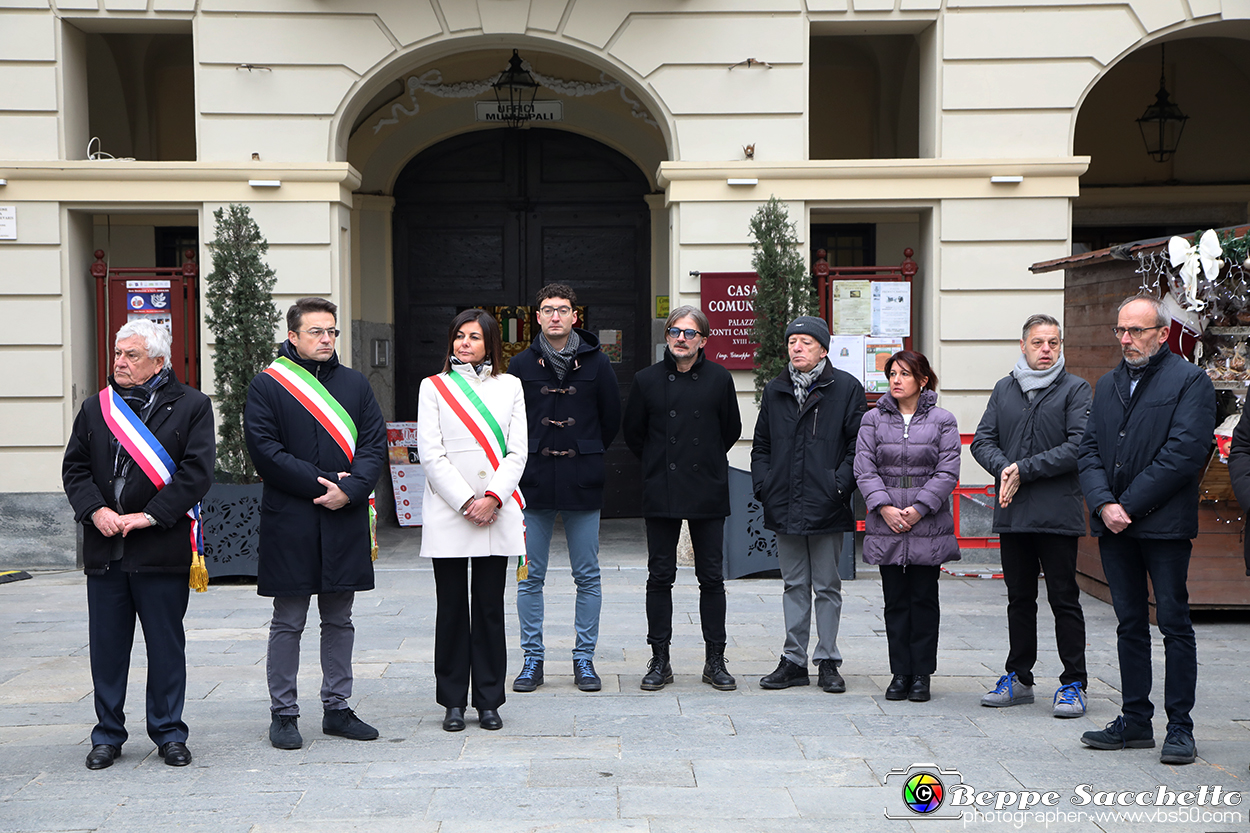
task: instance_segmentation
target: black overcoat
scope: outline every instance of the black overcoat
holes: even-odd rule
[[[1211,449],[1216,416],[1216,400],[1213,384],[1205,372],[1172,352],[1164,343],[1150,361],[1136,388],[1130,396],[1130,381],[1125,361],[1098,381],[1086,430],[1079,449],[1079,471],[1093,535],[1100,536],[1108,531],[1096,511],[1106,503],[1119,503],[1133,521],[1121,534],[1129,537],[1151,539],[1193,539],[1198,533],[1199,484]]]
[[[279,351],[317,378],[350,416],[359,431],[352,463],[315,418],[273,378],[261,372],[250,384],[245,414],[245,431],[248,450],[264,484],[261,514],[257,590],[261,596],[292,596],[373,589],[374,577],[370,553],[368,499],[387,463],[387,445],[384,419],[369,383],[362,374],[339,363],[337,352],[324,363],[300,359],[287,340]],[[336,481],[351,502],[337,511],[312,503],[326,492],[318,477]],[[350,472],[351,476],[338,480],[339,471]]]
[[[1092,394],[1088,381],[1061,370],[1051,385],[1037,391],[1031,403],[1013,375],[1006,376],[996,384],[969,448],[974,458],[998,483],[1002,470],[1013,463],[1019,465],[1020,485],[1010,504],[1004,508],[994,501],[993,533],[1044,533],[1082,537],[1086,531],[1083,499],[1077,469],[1078,450],[1089,416]]]
[[[190,521],[185,512],[200,502],[212,484],[215,458],[215,431],[211,402],[207,396],[178,382],[172,375],[156,392],[146,425],[178,466],[170,483],[158,491],[136,463],[131,465],[120,500],[114,499],[114,451],[97,394],[86,399],[75,420],[63,462],[63,484],[77,522],[83,525],[84,572],[94,575],[106,573],[113,550],[113,539],[102,535],[91,521],[91,515],[104,505],[121,514],[148,512],[159,524],[129,533],[124,540],[121,567],[126,572],[188,574],[191,563]]]
[[[799,410],[788,368],[765,386],[755,427],[751,458],[751,471],[755,496],[763,505],[765,527],[779,533],[794,535],[818,535],[855,530],[851,499],[855,487],[854,464],[857,436],[867,405],[864,389],[857,379],[827,363]]]
[[[666,349],[663,360],[636,373],[622,422],[625,442],[642,463],[644,517],[700,519],[727,517],[730,513],[727,452],[741,436],[741,420],[731,372],[700,354],[688,372],[679,372],[672,354]]]
[[[521,380],[525,397],[529,438],[529,454],[520,485],[528,509],[586,511],[602,509],[606,470],[604,454],[620,429],[621,403],[617,380],[608,357],[601,352],[598,339],[588,331],[577,329],[580,343],[563,383],[545,360],[537,339],[525,351],[511,359],[507,372]]]

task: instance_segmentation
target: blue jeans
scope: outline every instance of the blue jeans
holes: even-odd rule
[[[599,545],[600,511],[536,510],[524,509],[528,569],[528,577],[518,583],[517,605],[524,655],[528,658],[545,659],[543,638],[544,604],[543,590],[549,559],[551,539],[557,513],[563,520],[572,575],[577,588],[574,621],[576,643],[572,654],[574,659],[593,659],[598,637],[601,606],[601,587],[598,557]]]
[[[1099,540],[1101,559],[1118,621],[1117,633],[1124,716],[1137,725],[1149,725],[1155,710],[1149,696],[1152,688],[1151,637],[1149,620],[1147,575],[1154,590],[1158,625],[1163,637],[1165,656],[1164,704],[1169,728],[1176,727],[1192,732],[1193,724],[1190,714],[1195,701],[1197,666],[1195,633],[1191,622],[1186,581],[1192,545],[1189,539],[1140,539],[1119,535],[1103,535]]]

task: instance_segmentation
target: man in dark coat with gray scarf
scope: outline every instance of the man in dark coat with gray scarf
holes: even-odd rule
[[[1093,392],[1087,381],[1066,372],[1059,321],[1048,314],[1034,314],[1024,322],[1020,344],[1021,355],[1014,369],[995,386],[970,448],[975,459],[996,480],[998,501],[995,507],[993,531],[1000,535],[1002,565],[1008,598],[1009,649],[1003,673],[993,690],[982,696],[981,705],[998,708],[1034,703],[1032,668],[1037,660],[1037,604],[1039,572],[1045,575],[1048,600],[1055,619],[1056,642],[1063,669],[1052,703],[1052,715],[1061,718],[1078,718],[1086,712],[1085,626],[1076,579],[1077,540],[1086,531],[1077,465],[1078,448],[1086,426]]]
[[[818,683],[824,692],[843,693],[847,687],[838,669],[843,660],[836,644],[842,603],[839,563],[844,534],[856,528],[850,500],[856,486],[853,469],[856,439],[867,404],[863,386],[853,377],[827,361],[830,334],[825,320],[812,316],[799,316],[786,328],[789,362],[785,370],[765,386],[754,433],[751,468],[755,497],[762,502],[765,527],[776,533],[779,565],[784,583],[783,608],[786,625],[785,645],[777,669],[760,680],[761,689],[778,689],[810,683],[807,655],[814,597],[818,641],[812,657],[819,670]]]
[[[623,420],[624,438],[631,451],[641,459],[643,480],[643,513],[646,523],[649,573],[646,588],[648,638],[653,654],[640,688],[657,691],[674,679],[668,653],[672,635],[672,587],[677,571],[676,550],[683,518],[689,526],[700,593],[700,617],[706,657],[702,680],[720,690],[735,690],[736,682],[725,667],[726,609],[723,567],[724,518],[730,514],[727,453],[741,435],[741,420],[732,376],[724,367],[705,358],[703,349],[710,329],[707,317],[695,306],[682,306],[671,312],[665,326],[666,348],[663,360],[636,373]]]
[[[387,457],[385,422],[372,390],[364,375],[338,362],[336,305],[322,298],[302,298],[287,311],[288,339],[282,343],[277,362],[250,383],[245,414],[245,434],[249,453],[265,484],[261,512],[257,593],[275,599],[267,655],[267,676],[271,701],[270,742],[277,748],[296,749],[304,742],[298,730],[297,680],[300,642],[312,596],[317,595],[321,626],[323,733],[364,741],[378,737],[377,730],[360,720],[348,706],[353,681],[351,662],[355,628],[351,617],[355,592],[374,589],[371,555],[369,497],[383,471]],[[311,409],[327,395],[356,429],[354,452],[350,457],[330,429],[336,422],[324,412],[320,418]]]

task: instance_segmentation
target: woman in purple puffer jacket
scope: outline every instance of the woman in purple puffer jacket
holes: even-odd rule
[[[936,669],[940,614],[938,588],[940,564],[960,558],[950,500],[959,476],[961,443],[955,415],[936,406],[937,379],[924,355],[908,349],[893,354],[884,367],[891,388],[864,417],[857,439],[854,473],[867,508],[864,560],[880,566],[892,680],[885,693],[888,700],[926,701],[930,699],[930,676]]]

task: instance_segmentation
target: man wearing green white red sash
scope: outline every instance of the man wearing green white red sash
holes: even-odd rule
[[[267,657],[267,676],[271,702],[270,742],[279,749],[301,748],[303,741],[298,728],[297,679],[300,641],[312,595],[317,595],[321,626],[323,733],[358,740],[377,739],[378,731],[358,718],[348,704],[353,684],[351,661],[354,638],[352,611],[355,592],[373,589],[369,497],[386,464],[385,418],[364,375],[340,363],[336,350],[337,306],[324,298],[302,298],[287,311],[288,334],[274,363],[251,382],[245,414],[245,433],[249,453],[264,482],[259,545],[258,594],[274,598]]]
[[[169,331],[143,319],[124,324],[116,335],[112,376],[102,392],[85,400],[74,424],[63,462],[63,485],[83,534],[83,559],[87,585],[91,668],[97,717],[86,767],[95,770],[107,768],[119,757],[128,735],[124,725],[124,707],[136,616],[142,625],[147,652],[146,730],[167,766],[187,766],[192,760],[186,745],[189,729],[182,719],[186,685],[185,635],[183,625],[189,597],[189,575],[196,552],[198,505],[213,482],[215,438],[211,403],[207,396],[178,382],[168,365],[171,342]]]

